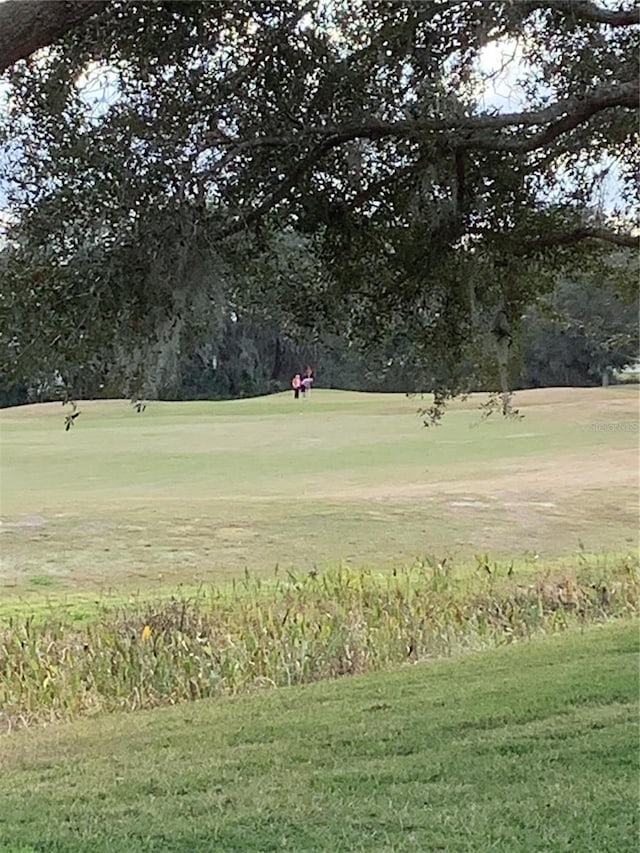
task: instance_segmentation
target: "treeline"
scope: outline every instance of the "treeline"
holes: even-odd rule
[[[235,316],[224,319],[222,330],[215,342],[202,344],[181,352],[172,380],[158,387],[159,400],[225,399],[262,395],[289,389],[292,376],[309,364],[314,366],[318,386],[337,389],[407,393],[431,390],[441,377],[415,359],[410,342],[396,332],[363,350],[354,348],[343,335],[328,334],[310,342],[283,330],[276,321]],[[592,386],[616,381],[616,372],[638,361],[638,299],[579,282],[565,281],[522,318],[521,327],[514,338],[511,362],[511,381],[513,388],[556,386]],[[122,385],[88,365],[80,365],[73,376],[32,377],[10,384],[0,382],[0,406],[5,407],[31,402],[55,400],[68,393],[78,398],[122,397]],[[494,390],[489,378],[486,383],[476,382],[470,390]]]

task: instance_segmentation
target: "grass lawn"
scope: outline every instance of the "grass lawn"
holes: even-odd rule
[[[637,389],[623,387],[604,389],[552,389],[522,392],[516,398],[525,419],[514,421],[480,419],[480,396],[454,405],[440,428],[425,430],[415,412],[421,402],[400,396],[314,390],[311,400],[296,405],[289,394],[233,402],[151,403],[140,416],[124,401],[81,402],[81,417],[69,433],[62,428],[65,410],[58,403],[23,407],[0,412],[2,446],[0,588],[3,599],[31,601],[75,592],[102,593],[157,589],[224,579],[245,570],[271,573],[275,567],[308,569],[338,562],[382,568],[430,553],[463,561],[480,550],[502,558],[554,558],[584,549],[593,552],[632,549],[637,542]]]
[[[306,851],[448,851],[632,853],[638,849],[638,629],[632,622],[615,622],[530,643],[464,656],[454,660],[403,667],[396,671],[133,714],[119,714],[41,729],[18,731],[2,739],[0,753],[0,852],[5,853],[151,853]]]

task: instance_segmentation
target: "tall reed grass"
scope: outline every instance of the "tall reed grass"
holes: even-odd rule
[[[637,560],[622,559],[612,566],[583,566],[561,577],[548,577],[525,583],[509,577],[496,577],[489,564],[479,557],[477,578],[457,581],[446,566],[430,559],[384,576],[342,567],[322,574],[292,575],[269,582],[249,576],[229,587],[204,589],[192,597],[176,597],[153,605],[141,603],[103,610],[83,625],[74,624],[54,612],[47,620],[13,619],[0,632],[0,727],[6,731],[15,726],[122,709],[138,709],[261,688],[297,684],[389,667],[401,663],[451,655],[465,649],[481,649],[596,621],[639,613]]]

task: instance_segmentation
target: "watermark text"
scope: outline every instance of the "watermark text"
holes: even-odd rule
[[[640,432],[640,423],[637,421],[624,421],[620,422],[601,422],[589,424],[592,430],[606,432],[625,432],[636,433]]]

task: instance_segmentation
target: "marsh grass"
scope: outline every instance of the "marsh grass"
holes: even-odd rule
[[[193,596],[177,596],[154,605],[134,601],[121,607],[101,609],[91,621],[75,624],[54,611],[46,620],[12,618],[0,632],[0,723],[6,731],[16,726],[123,709],[132,710],[258,689],[299,684],[381,669],[402,663],[449,656],[465,650],[479,650],[581,625],[637,613],[639,602],[638,561],[630,556],[608,565],[584,563],[571,572],[522,582],[478,555],[476,577],[457,579],[447,564],[428,559],[386,575],[340,567],[327,573],[287,574],[269,582],[250,575],[223,588],[202,588]]]

